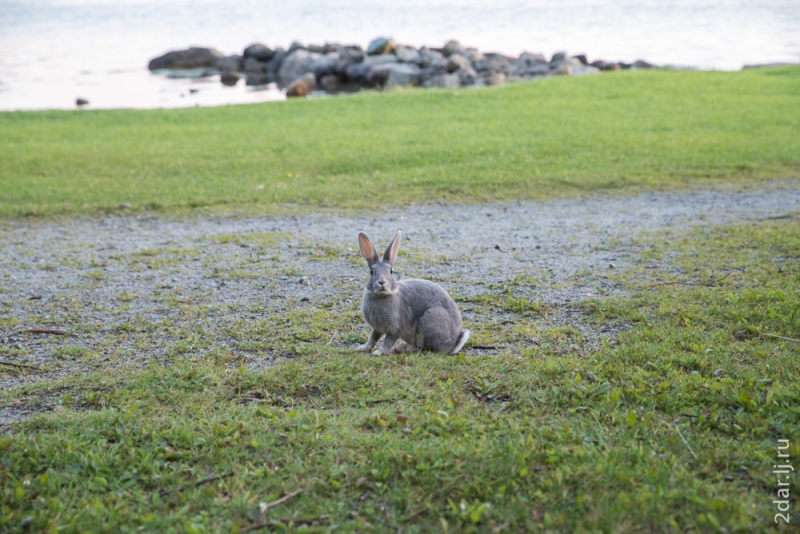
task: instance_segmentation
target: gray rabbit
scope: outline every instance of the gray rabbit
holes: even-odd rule
[[[387,248],[381,260],[376,249],[367,235],[361,232],[359,236],[359,248],[370,269],[371,276],[364,291],[361,309],[363,317],[372,329],[369,340],[356,350],[370,353],[380,339],[385,336],[378,354],[391,354],[396,342],[401,339],[406,342],[398,351],[417,350],[431,350],[455,355],[469,339],[470,331],[462,329],[462,319],[456,304],[443,288],[430,281],[418,279],[399,280],[392,274],[400,243],[399,231]]]

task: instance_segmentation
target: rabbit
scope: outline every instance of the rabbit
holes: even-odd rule
[[[416,279],[399,280],[392,274],[399,247],[401,234],[399,231],[385,251],[382,260],[367,234],[359,233],[359,248],[369,267],[371,275],[364,291],[361,308],[363,318],[372,329],[368,342],[358,347],[358,351],[371,352],[377,343],[384,338],[377,354],[390,354],[395,351],[430,350],[450,354],[457,354],[469,339],[470,331],[462,329],[462,319],[456,303],[443,288],[428,280]],[[401,339],[407,344],[395,349],[395,343]]]

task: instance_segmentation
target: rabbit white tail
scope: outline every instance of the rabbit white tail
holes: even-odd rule
[[[462,348],[468,340],[470,336],[470,330],[462,330],[459,336],[455,346],[449,353],[449,354],[453,355],[458,353]]]

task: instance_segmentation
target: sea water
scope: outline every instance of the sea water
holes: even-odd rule
[[[283,99],[278,89],[260,90],[245,86],[243,80],[234,88],[223,87],[217,77],[173,80],[147,72],[148,60],[169,50],[198,46],[212,46],[227,54],[240,53],[251,42],[287,47],[296,40],[309,45],[330,42],[366,45],[373,37],[388,36],[403,44],[439,46],[453,37],[468,46],[515,55],[525,50],[549,55],[559,50],[586,54],[589,58],[631,62],[641,58],[653,63],[705,69],[736,70],[749,63],[800,62],[800,0],[743,1],[739,0],[558,0],[536,1],[506,0],[403,0],[284,1],[151,0],[0,0],[0,110],[74,108],[76,97],[89,100],[91,108],[149,108],[228,104]]]

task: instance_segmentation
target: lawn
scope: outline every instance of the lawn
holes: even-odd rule
[[[411,90],[205,109],[0,113],[0,216],[86,212],[118,209],[122,203],[135,210],[213,207],[226,211],[271,212],[307,204],[317,208],[368,208],[428,201],[473,202],[581,194],[587,192],[708,185],[797,176],[800,165],[800,67],[733,72],[628,71],[583,78],[558,77],[534,82],[477,90]]]
[[[355,304],[336,309],[287,310],[279,321],[242,323],[234,334],[243,338],[261,336],[269,347],[294,356],[286,363],[262,370],[247,369],[230,350],[199,358],[190,350],[141,369],[125,366],[7,391],[0,405],[55,403],[58,409],[22,421],[0,440],[0,530],[50,532],[243,532],[253,525],[292,530],[424,532],[432,531],[673,532],[763,532],[774,528],[777,446],[784,443],[795,468],[800,454],[800,353],[797,339],[800,328],[800,229],[796,220],[760,221],[724,229],[653,237],[643,242],[643,258],[674,257],[675,273],[664,279],[643,268],[615,276],[631,289],[631,297],[588,301],[567,306],[597,326],[624,323],[631,327],[616,340],[591,348],[573,328],[535,331],[536,314],[548,313],[547,307],[523,307],[513,298],[477,298],[467,303],[486,318],[474,325],[476,339],[501,348],[489,356],[414,354],[374,357],[328,343],[332,330],[357,342],[365,333]],[[194,343],[214,335],[205,330],[202,306],[185,306],[187,325],[164,325],[163,329],[188,328]],[[792,479],[790,517],[797,522],[800,485]],[[500,313],[514,317],[511,330],[490,319]],[[276,502],[283,495],[295,495],[261,513],[262,503]]]

